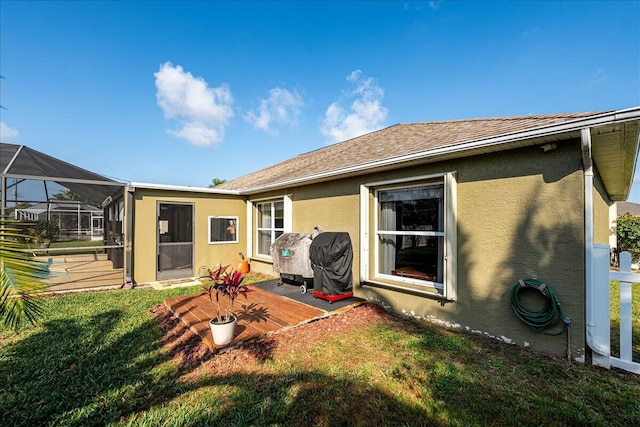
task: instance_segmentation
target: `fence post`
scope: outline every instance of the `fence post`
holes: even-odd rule
[[[587,315],[586,330],[587,342],[592,351],[592,364],[610,369],[610,280],[609,276],[610,264],[610,250],[609,245],[597,244],[593,246],[593,265],[592,283],[586,283]]]
[[[632,283],[625,281],[620,281],[620,359],[626,361],[632,361],[632,308],[631,304],[632,294]],[[620,254],[620,273],[631,273],[631,257],[630,253],[625,251]]]

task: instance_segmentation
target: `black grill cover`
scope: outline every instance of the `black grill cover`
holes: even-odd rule
[[[353,253],[351,241],[348,233],[344,232],[324,232],[314,238],[309,249],[309,255],[314,271],[314,290],[321,292],[327,295],[339,295],[352,291],[353,276],[352,271]]]

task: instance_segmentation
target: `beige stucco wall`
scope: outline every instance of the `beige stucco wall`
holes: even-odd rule
[[[315,226],[319,225],[324,231],[348,231],[354,245],[354,274],[359,271],[359,258],[355,250],[359,233],[359,179],[352,179],[325,183],[282,191],[266,193],[251,197],[258,200],[272,199],[279,199],[286,195],[291,198],[293,206],[292,221],[292,232],[299,233],[312,233]],[[251,260],[251,271],[274,275],[272,263],[254,256]],[[254,212],[254,223],[257,212]]]
[[[594,181],[593,197],[594,221],[594,244],[605,244],[609,245],[611,241],[610,237],[612,233],[610,213],[610,207],[613,203],[607,195],[602,182],[598,174],[595,174]]]
[[[558,143],[558,149],[545,153],[536,146],[448,162],[443,162],[286,190],[293,202],[293,232],[310,232],[315,225],[320,225],[327,231],[345,231],[350,234],[354,248],[354,267],[355,291],[358,296],[377,301],[399,313],[406,313],[504,339],[511,342],[558,354],[567,354],[567,336],[549,337],[532,331],[515,317],[511,308],[510,291],[519,279],[536,277],[553,287],[558,295],[566,316],[572,318],[571,353],[575,358],[584,355],[584,321],[583,176],[579,141]],[[445,302],[441,299],[414,295],[372,284],[361,284],[359,276],[360,245],[360,185],[365,182],[457,171],[457,252],[457,302]]]
[[[205,266],[211,267],[217,263],[235,264],[240,261],[239,252],[246,253],[246,207],[244,199],[236,196],[214,195],[207,193],[183,192],[157,190],[137,189],[134,193],[134,218],[133,279],[138,283],[156,281],[157,257],[157,207],[159,202],[176,203],[191,203],[194,207],[194,242],[193,261],[194,275],[198,274],[199,268]],[[238,216],[238,243],[208,244],[208,216]]]
[[[435,301],[431,302],[412,300],[412,304],[400,309],[444,320],[478,332],[558,354],[566,353],[566,336],[548,337],[531,330],[514,316],[511,306],[511,290],[518,280],[535,277],[552,287],[558,295],[566,316],[572,319],[572,352],[574,356],[584,354],[584,287],[583,176],[578,142],[558,144],[558,149],[545,153],[536,147],[466,159],[457,165],[458,177],[457,212],[458,216],[457,301],[442,306]],[[394,297],[394,305],[405,303]]]

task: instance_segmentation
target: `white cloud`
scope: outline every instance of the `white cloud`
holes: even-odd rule
[[[10,127],[4,122],[0,122],[0,141],[4,142],[8,142],[14,140],[18,138],[19,134],[18,130],[15,128]]]
[[[175,119],[179,124],[180,130],[168,130],[169,134],[188,140],[194,145],[207,146],[220,142],[224,137],[224,131],[229,120],[235,115],[232,108],[233,97],[230,89],[225,84],[218,87],[209,87],[207,82],[199,77],[195,77],[179,65],[175,66],[169,61],[160,66],[159,71],[154,74],[157,91],[156,96],[158,105],[162,108],[166,119]]]
[[[257,114],[253,109],[248,111],[243,117],[248,122],[258,129],[262,130],[270,134],[277,134],[277,131],[271,126],[274,124],[295,126],[297,122],[297,117],[301,114],[300,109],[305,105],[302,96],[296,92],[291,92],[285,89],[275,87],[270,90],[268,98],[260,100],[260,104]]]
[[[355,70],[345,78],[354,85],[354,89],[343,94],[342,99],[333,103],[327,108],[321,130],[322,134],[329,138],[329,143],[339,142],[377,130],[384,126],[388,111],[381,103],[384,95],[384,89],[378,85],[377,81],[372,77],[364,78],[361,70]],[[351,102],[348,110],[342,106],[342,102]]]

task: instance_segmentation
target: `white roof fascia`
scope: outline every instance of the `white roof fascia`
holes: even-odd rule
[[[238,194],[248,194],[282,188],[307,182],[325,179],[351,173],[360,172],[397,164],[450,154],[460,153],[475,149],[500,145],[530,139],[577,131],[589,127],[594,127],[632,120],[640,120],[640,107],[632,108],[605,113],[532,129],[457,144],[383,160],[377,161],[316,174],[271,184],[244,189]]]
[[[147,183],[135,182],[130,182],[130,189],[133,191],[138,188],[143,189],[157,190],[176,191],[188,192],[209,193],[213,194],[236,195],[241,195],[240,191],[232,190],[228,190],[204,187],[195,187],[174,185],[160,184]]]

